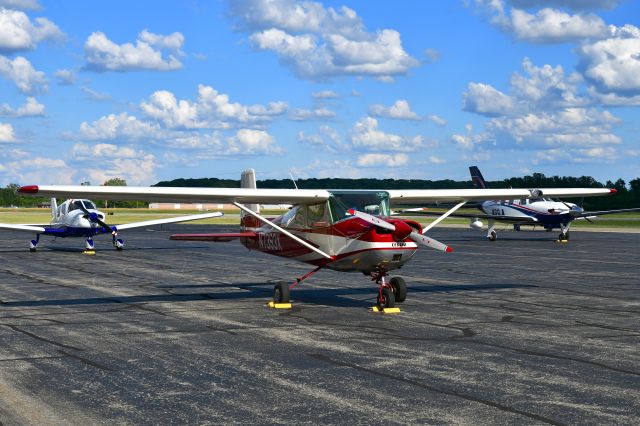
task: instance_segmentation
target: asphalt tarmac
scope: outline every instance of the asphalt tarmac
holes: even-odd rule
[[[29,235],[3,231],[0,235],[0,419],[2,425],[43,424],[462,424],[639,424],[640,416],[640,234],[572,232],[569,244],[554,243],[557,232],[500,232],[498,242],[484,241],[483,234],[466,229],[434,229],[431,236],[451,245],[455,252],[446,254],[424,249],[397,274],[405,278],[410,292],[400,314],[372,313],[376,286],[362,274],[321,271],[292,291],[293,310],[267,309],[274,282],[299,276],[311,270],[307,265],[246,250],[241,244],[168,241],[170,233],[213,231],[212,226],[174,225],[159,229],[122,232],[128,246],[123,253],[112,248],[108,237],[96,238],[96,256],[82,255],[83,239],[42,239],[38,253],[27,252]]]

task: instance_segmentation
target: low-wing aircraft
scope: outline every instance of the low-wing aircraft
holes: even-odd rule
[[[94,203],[86,199],[70,199],[57,206],[56,199],[51,197],[51,207],[52,219],[49,226],[8,224],[0,223],[0,229],[5,229],[35,233],[36,237],[30,243],[30,251],[35,253],[41,235],[46,235],[63,238],[70,237],[86,237],[85,248],[85,253],[93,254],[94,245],[93,236],[101,234],[112,234],[112,243],[117,250],[122,250],[125,244],[123,240],[118,237],[118,231],[142,227],[190,221],[220,216],[224,214],[219,212],[180,216],[162,219],[145,221],[118,225],[109,225],[105,223],[105,214],[97,209]]]
[[[568,241],[571,222],[575,220],[589,220],[601,215],[638,211],[640,208],[586,212],[581,207],[574,203],[555,201],[550,197],[580,196],[579,195],[567,194],[565,189],[550,188],[548,189],[532,189],[530,198],[495,200],[488,200],[481,203],[477,206],[481,213],[455,213],[449,216],[470,219],[470,228],[478,230],[482,229],[483,225],[482,219],[486,219],[488,223],[487,238],[491,241],[497,240],[497,233],[495,229],[496,222],[513,224],[514,230],[519,231],[521,226],[539,226],[548,231],[560,228],[559,241]],[[477,165],[469,168],[473,183],[476,188],[484,189],[489,188]],[[441,213],[418,209],[409,209],[404,211],[424,215],[439,216]],[[615,193],[616,189],[609,189],[610,193]]]
[[[457,189],[435,190],[316,190],[294,189],[256,189],[255,171],[251,169],[242,173],[240,188],[145,187],[87,186],[27,186],[20,188],[17,192],[38,196],[82,196],[113,200],[127,200],[232,203],[241,210],[240,232],[226,233],[173,235],[172,239],[176,240],[224,242],[238,240],[249,249],[289,258],[310,264],[315,268],[291,284],[281,282],[274,287],[273,297],[275,303],[287,303],[290,297],[290,289],[323,268],[340,271],[361,272],[379,285],[377,303],[379,308],[389,308],[405,300],[407,290],[405,282],[401,277],[388,278],[389,272],[400,268],[412,258],[419,246],[430,247],[443,252],[453,251],[447,245],[427,236],[429,230],[469,201],[493,199],[527,199],[537,192],[526,189]],[[391,217],[390,205],[412,205],[436,202],[458,202],[455,206],[426,227],[415,221]],[[259,204],[293,204],[288,212],[274,219],[269,219],[260,214]],[[559,194],[570,196],[594,196],[610,194],[610,189],[578,189],[554,190]]]

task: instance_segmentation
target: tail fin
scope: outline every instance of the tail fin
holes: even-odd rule
[[[52,197],[50,201],[51,208],[51,212],[52,218],[55,218],[57,215],[57,202],[55,197]]]
[[[470,166],[469,169],[471,177],[473,183],[475,188],[481,189],[485,189],[488,187],[486,182],[483,177],[478,167],[476,166]]]
[[[241,175],[241,188],[245,188],[256,189],[257,187],[256,183],[255,170],[253,169],[248,169],[243,171]],[[253,228],[260,226],[260,222],[254,217],[243,211],[240,211],[240,223],[242,227],[246,227]],[[248,204],[245,206],[252,211],[257,213],[261,212],[258,204]]]

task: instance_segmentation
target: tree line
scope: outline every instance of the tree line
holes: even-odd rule
[[[604,184],[588,176],[577,177],[557,176],[548,177],[541,173],[534,173],[529,176],[508,178],[503,180],[488,182],[489,188],[567,188],[576,187],[599,188],[614,188],[618,193],[612,197],[591,197],[571,200],[590,210],[618,209],[636,207],[640,207],[640,178],[633,179],[627,184],[624,180],[608,181]],[[473,188],[472,181],[404,179],[380,179],[368,178],[356,179],[334,178],[297,179],[296,183],[299,189],[379,189],[383,190],[398,189],[456,189]],[[240,187],[240,180],[211,178],[189,179],[180,178],[175,180],[159,182],[152,186],[183,187]],[[44,198],[19,196],[15,191],[20,185],[12,184],[0,190],[0,206],[35,207],[50,200]],[[291,179],[266,179],[258,181],[257,188],[282,189],[295,187]],[[110,201],[107,205],[111,207],[147,207],[149,203],[132,201]],[[126,186],[126,180],[119,178],[107,180],[103,185]],[[95,200],[99,206],[105,206],[105,201]]]

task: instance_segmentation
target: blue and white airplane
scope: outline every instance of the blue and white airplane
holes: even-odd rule
[[[30,251],[35,253],[41,235],[45,235],[62,238],[71,237],[86,237],[85,248],[85,254],[93,254],[94,246],[93,237],[102,234],[112,234],[112,243],[117,250],[122,250],[124,246],[124,241],[118,237],[118,232],[123,230],[164,224],[184,222],[222,216],[223,212],[218,212],[180,216],[163,219],[144,221],[118,225],[109,225],[104,222],[106,215],[97,209],[94,203],[86,199],[70,199],[57,206],[56,199],[51,197],[51,208],[52,218],[50,226],[9,224],[0,223],[0,229],[4,229],[36,233],[35,239],[30,241]]]
[[[555,201],[550,197],[567,196],[567,189],[544,188],[531,190],[532,197],[527,199],[497,200],[484,201],[477,206],[482,213],[451,213],[451,217],[470,218],[470,228],[478,230],[482,229],[483,225],[482,219],[486,219],[488,223],[487,238],[491,241],[497,240],[497,233],[495,229],[496,222],[500,222],[513,224],[514,230],[519,231],[522,225],[539,226],[548,231],[560,228],[559,241],[568,242],[571,222],[575,220],[589,220],[601,215],[636,211],[640,211],[640,208],[587,212],[577,204],[560,201]],[[474,187],[486,190],[487,184],[477,166],[472,166],[469,168]],[[429,215],[440,215],[440,213],[433,213],[412,209],[413,213]],[[609,189],[610,194],[616,194],[616,189]]]

